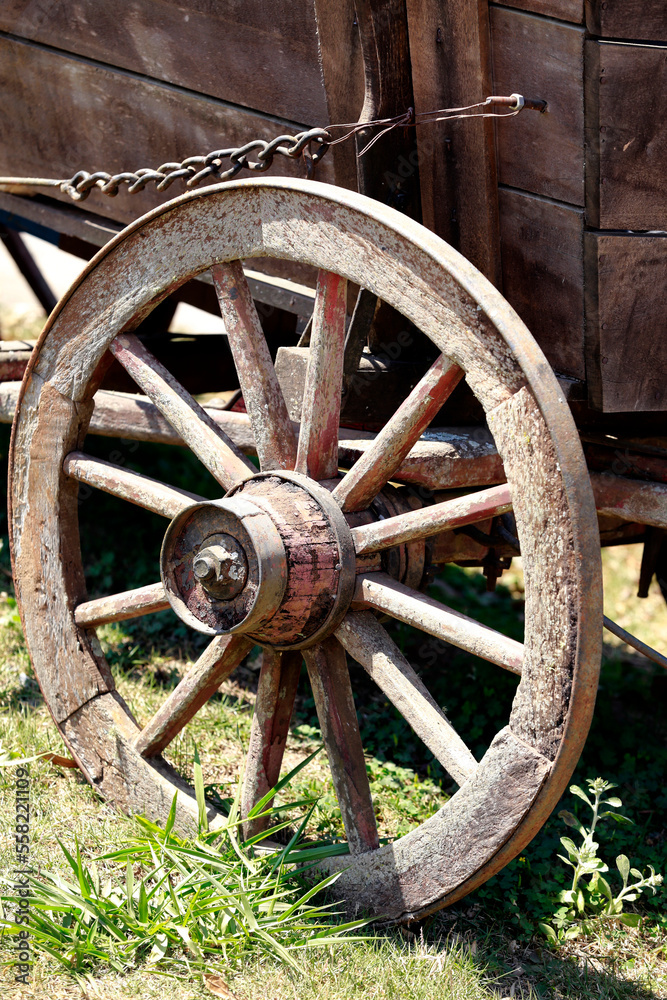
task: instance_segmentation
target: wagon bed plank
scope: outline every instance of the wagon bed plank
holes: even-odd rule
[[[581,380],[585,379],[584,335],[583,210],[575,206],[561,205],[527,193],[501,188],[499,194],[504,294],[522,318],[557,372]]]
[[[667,60],[667,46],[618,44],[590,40],[586,43],[587,171],[587,215],[590,226],[604,230],[667,230]]]
[[[2,132],[4,141],[0,147],[0,174],[7,175],[70,177],[80,168],[115,172],[143,167],[156,168],[165,162],[221,148],[239,146],[254,138],[269,140],[300,125],[276,116],[259,113],[175,86],[52,50],[40,44],[0,35],[0,89],[3,94]],[[86,209],[125,224],[185,189],[178,181],[163,195],[152,184],[141,194],[129,195],[122,189],[113,200],[94,191],[86,202]],[[304,177],[306,172],[305,164],[282,156],[275,159],[271,174]],[[318,180],[333,180],[333,166],[325,159],[318,166]],[[53,197],[70,202],[68,196],[52,189]]]
[[[132,0],[120,8],[93,0],[79,0],[74,13],[70,4],[54,3],[39,4],[37,11],[33,0],[9,0],[0,7],[0,30],[37,42],[56,45],[59,49],[245,106],[298,121],[326,124],[326,102],[320,74],[313,9],[309,0],[246,0],[242,3],[207,3],[197,0]],[[224,58],[221,58],[221,38],[224,42]]]
[[[661,41],[667,41],[667,6],[663,0],[611,0],[585,0],[587,28],[593,34],[608,38],[619,38]]]
[[[667,290],[664,279],[667,272],[667,236],[628,235],[585,233],[585,248],[587,315],[586,336],[589,390],[593,406],[606,412],[663,411],[667,409],[667,362],[665,358],[665,317],[667,313]]]
[[[584,133],[583,62],[584,30],[575,25],[555,22],[520,11],[491,6],[490,11],[494,92],[502,94],[518,93],[548,101],[548,112],[544,114],[522,114],[510,122],[498,122],[496,128],[498,152],[498,174],[500,183],[579,206],[584,205]]]

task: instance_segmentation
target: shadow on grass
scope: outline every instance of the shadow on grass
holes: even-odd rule
[[[664,988],[651,986],[629,978],[618,960],[611,960],[607,969],[595,956],[586,955],[579,947],[570,947],[569,952],[559,955],[532,942],[522,944],[496,928],[484,938],[484,914],[478,911],[473,919],[463,913],[450,910],[440,913],[418,925],[411,925],[412,930],[392,930],[388,933],[397,941],[410,944],[438,966],[437,956],[456,948],[477,968],[490,998],[542,998],[552,1000],[664,1000]],[[457,927],[464,928],[463,933],[456,932]]]

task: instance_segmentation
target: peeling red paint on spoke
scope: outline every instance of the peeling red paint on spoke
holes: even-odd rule
[[[276,784],[279,779],[301,669],[302,655],[299,651],[278,652],[265,647],[262,654],[262,661],[245,769],[242,796],[242,815],[246,817],[251,808]],[[269,823],[269,816],[244,821],[244,836],[250,837],[266,829]]]
[[[75,609],[74,617],[77,625],[88,627],[94,627],[111,622],[135,618],[167,609],[169,605],[161,582],[109,596],[81,603]]]
[[[464,370],[442,354],[411,392],[376,437],[371,445],[334,490],[333,494],[345,512],[365,509],[398,469],[431,421],[463,376]]]
[[[227,489],[256,471],[251,463],[209,416],[206,412],[160,362],[151,354],[134,334],[121,334],[115,338],[110,347],[112,353],[170,423],[218,482]]]
[[[357,854],[376,849],[379,845],[377,829],[354,701],[344,649],[334,636],[317,645],[304,650],[304,655],[337,797],[351,853]]]
[[[280,469],[293,470],[296,462],[297,442],[281,388],[277,378],[258,314],[240,261],[236,260],[212,267],[211,272],[231,350],[233,355],[246,409],[250,417],[261,470]]]
[[[336,477],[338,470],[338,445],[344,353],[347,281],[335,273],[319,270],[310,346],[310,352],[304,390],[296,469],[317,481]]]
[[[79,452],[69,452],[63,463],[63,470],[66,475],[88,485],[92,486],[146,509],[171,519],[191,504],[204,499],[197,495],[162,483],[141,474]]]
[[[356,527],[351,529],[357,555],[377,552],[401,543],[429,538],[443,531],[470,524],[510,511],[512,504],[509,486],[504,484],[463,497],[452,499],[387,519]]]

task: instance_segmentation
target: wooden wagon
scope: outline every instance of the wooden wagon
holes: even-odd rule
[[[665,378],[667,12],[661,0],[519,0],[502,4],[476,0],[259,0],[231,2],[128,0],[120,5],[9,0],[0,6],[1,175],[70,178],[78,167],[118,174],[141,165],[194,176],[184,157],[257,141],[245,160],[279,135],[408,115],[402,127],[368,126],[347,143],[307,145],[315,156],[275,156],[268,174],[195,189],[165,204],[165,194],[127,174],[110,200],[93,177],[88,199],[72,203],[67,185],[35,191],[5,183],[0,208],[6,243],[46,306],[50,295],[17,233],[39,235],[92,262],[54,310],[36,347],[2,351],[2,412],[13,424],[10,500],[14,577],[31,657],[49,708],[84,775],[117,806],[164,819],[177,789],[182,826],[196,815],[193,794],[161,754],[256,642],[265,648],[243,794],[245,812],[277,781],[302,658],[306,663],[351,852],[336,888],[351,906],[393,919],[416,918],[462,897],[521,851],[557,803],[579,756],[593,711],[601,651],[602,605],[599,545],[625,539],[644,543],[643,589],[656,569],[667,519],[667,394]],[[379,846],[346,655],[366,670],[461,787],[427,822],[390,845]],[[521,674],[510,719],[478,762],[374,613],[381,612]],[[96,626],[168,608],[212,639],[207,649],[145,728],[138,727],[116,690],[96,636]],[[89,600],[79,550],[77,496],[83,482],[168,518],[157,582],[140,590]],[[424,594],[425,567],[454,562],[482,566],[491,584],[519,551],[525,571],[526,627],[522,645],[452,611]],[[222,499],[211,502],[85,454],[87,433],[188,445],[218,481]],[[174,339],[166,332],[179,300],[223,313],[226,338]],[[481,104],[491,94],[510,95],[505,111],[519,110],[518,94],[546,104],[546,112],[423,124],[431,111]],[[239,388],[243,409],[202,408],[192,394]]]

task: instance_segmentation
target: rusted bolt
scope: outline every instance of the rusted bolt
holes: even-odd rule
[[[246,556],[238,541],[230,535],[217,535],[211,544],[204,543],[195,556],[193,562],[193,572],[206,591],[214,598],[222,600],[230,600],[242,591],[247,579],[248,567]]]

